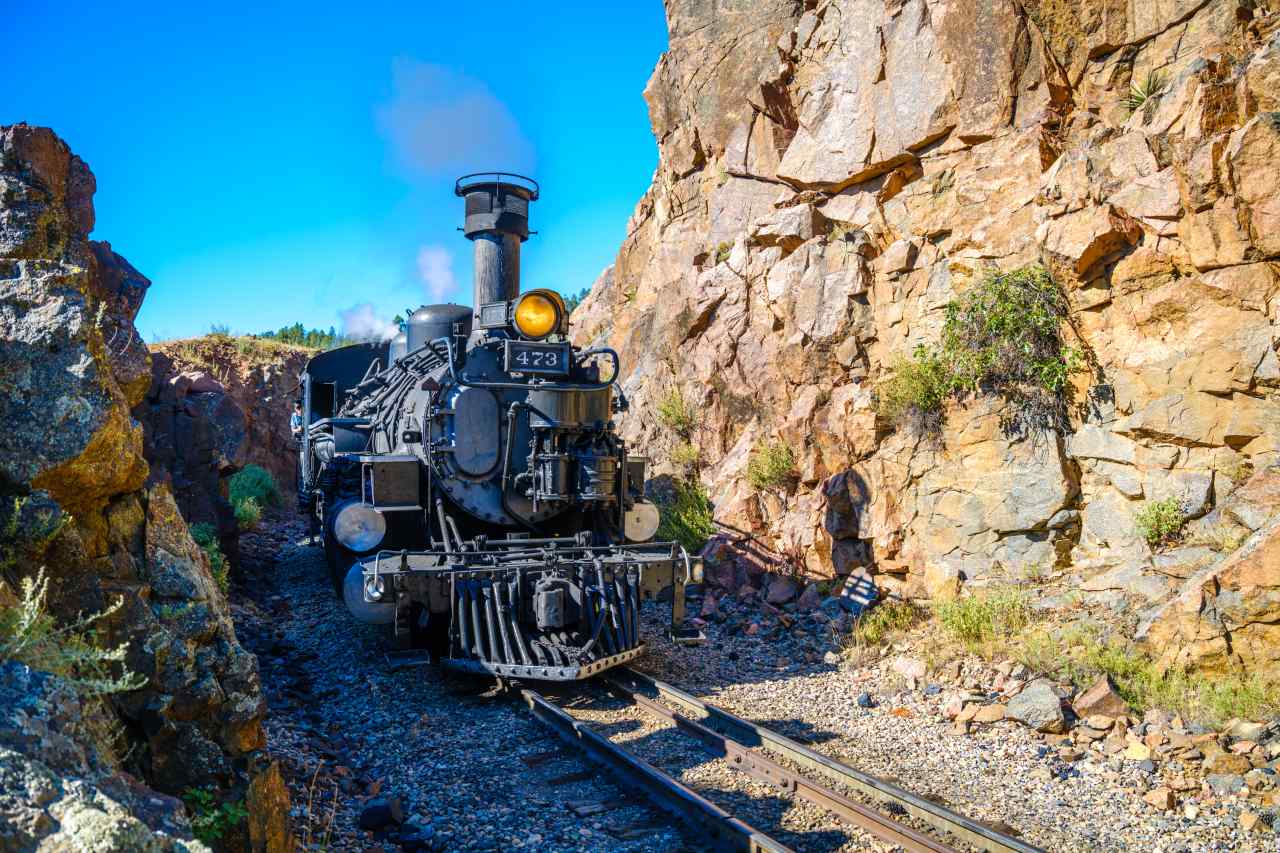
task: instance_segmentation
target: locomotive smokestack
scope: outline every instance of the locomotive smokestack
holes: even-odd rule
[[[521,243],[529,237],[528,218],[529,203],[539,198],[539,185],[530,178],[506,173],[478,173],[459,178],[455,185],[455,194],[463,198],[465,203],[464,234],[474,245],[474,266],[473,311],[478,313],[483,304],[515,299],[520,291],[520,261]]]

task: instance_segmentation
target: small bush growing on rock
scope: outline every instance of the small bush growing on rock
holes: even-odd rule
[[[687,441],[682,441],[675,445],[670,454],[671,461],[674,465],[687,469],[697,465],[701,457],[700,449],[695,445]]]
[[[700,551],[715,531],[713,519],[713,508],[704,488],[696,481],[676,482],[673,495],[659,506],[660,524],[656,536],[658,540],[679,542],[691,555]]]
[[[863,611],[854,623],[851,633],[852,642],[860,646],[872,646],[879,645],[892,636],[907,631],[927,617],[927,611],[910,601],[903,599],[890,599],[881,602],[875,606]]]
[[[1159,96],[1163,94],[1166,84],[1166,79],[1164,74],[1157,70],[1152,70],[1142,81],[1131,84],[1129,92],[1124,103],[1131,113],[1136,112],[1146,106],[1151,106]]]
[[[56,674],[66,679],[84,696],[94,697],[134,691],[146,685],[146,679],[131,672],[123,663],[128,647],[125,643],[113,648],[102,648],[97,643],[96,623],[113,615],[123,604],[119,600],[102,612],[78,618],[60,627],[46,611],[48,581],[42,568],[35,578],[24,578],[20,585],[18,600],[14,606],[0,608],[0,660],[15,660],[37,670]]]
[[[248,498],[254,499],[260,506],[273,505],[279,503],[280,498],[278,489],[270,473],[255,463],[246,466],[231,477],[229,485],[229,499],[233,506]]]
[[[198,523],[190,527],[190,533],[194,541],[204,552],[209,561],[211,574],[221,590],[225,593],[229,585],[229,569],[225,555],[221,551],[216,529],[211,523]]]
[[[714,257],[714,261],[716,265],[724,262],[729,259],[732,249],[732,243],[728,242],[722,242],[716,246]]]
[[[1275,685],[1258,678],[1245,678],[1237,674],[1207,676],[1174,669],[1163,672],[1145,652],[1131,643],[1115,638],[1101,640],[1092,626],[1068,626],[1037,630],[1019,639],[1011,650],[1011,655],[1034,671],[1069,682],[1078,690],[1083,690],[1104,674],[1110,677],[1121,697],[1139,713],[1151,708],[1160,708],[1209,725],[1221,725],[1231,718],[1258,719],[1274,714],[1280,706],[1280,692]]]
[[[881,416],[918,434],[934,432],[941,426],[943,405],[949,392],[947,372],[939,356],[921,344],[915,350],[910,359],[898,358],[893,364],[889,377],[876,387],[876,407]]]
[[[60,511],[55,506],[43,507],[29,496],[15,496],[5,511],[0,511],[0,566],[0,572],[14,578],[21,564],[35,562],[42,558],[44,552],[70,520],[70,516]]]
[[[219,802],[216,792],[211,786],[200,788],[189,788],[181,795],[191,814],[192,833],[201,841],[212,846],[243,821],[249,815],[242,801]]]
[[[235,505],[234,510],[238,528],[242,530],[251,529],[257,525],[261,519],[263,509],[256,499],[249,497],[243,499]]]
[[[660,423],[665,427],[687,441],[697,424],[696,418],[692,405],[684,396],[679,388],[673,387],[664,394],[658,402],[657,409],[657,415]]]
[[[791,482],[796,477],[796,460],[791,447],[782,441],[772,442],[758,442],[749,459],[746,471],[748,480],[753,489],[761,491],[779,488]]]
[[[1017,590],[999,590],[979,593],[965,597],[939,600],[933,603],[934,612],[943,628],[946,632],[972,650],[984,644],[1011,637],[1024,629],[1030,620],[1030,610],[1025,596]]]
[[[942,426],[941,411],[946,398],[963,399],[981,394],[1002,396],[1009,404],[1005,427],[1018,433],[1034,428],[1062,429],[1066,422],[1066,406],[1070,393],[1069,376],[1080,367],[1081,355],[1062,341],[1061,326],[1067,315],[1066,299],[1043,266],[1032,266],[990,276],[947,305],[941,343],[935,348],[918,345],[911,358],[898,360],[889,379],[877,388],[877,408],[886,419],[926,432]]]
[[[1139,532],[1150,546],[1154,548],[1171,543],[1179,537],[1186,520],[1181,503],[1177,498],[1172,496],[1161,500],[1147,501],[1135,516],[1135,522]]]

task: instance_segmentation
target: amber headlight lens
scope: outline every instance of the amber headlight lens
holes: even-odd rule
[[[537,293],[530,293],[523,296],[517,304],[514,314],[514,323],[520,334],[529,339],[540,339],[545,337],[556,329],[559,319],[557,308],[550,298]]]

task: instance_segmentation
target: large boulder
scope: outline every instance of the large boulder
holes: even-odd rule
[[[147,788],[126,774],[113,770],[101,753],[102,737],[115,723],[100,705],[82,700],[76,689],[64,679],[34,671],[14,661],[0,663],[0,783],[0,848],[7,850],[122,850],[170,853],[209,851],[205,845],[194,840],[182,801]]]

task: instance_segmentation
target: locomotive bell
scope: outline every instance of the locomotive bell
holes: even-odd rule
[[[523,176],[507,173],[476,173],[457,179],[454,193],[465,201],[464,235],[473,242],[474,264],[473,307],[477,313],[484,304],[514,300],[518,296],[520,288],[520,246],[530,235],[528,224],[529,203],[538,199],[540,190],[536,181]]]

